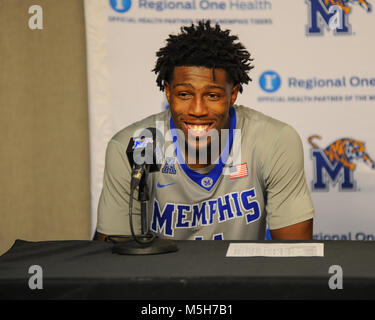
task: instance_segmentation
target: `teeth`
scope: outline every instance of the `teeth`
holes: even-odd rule
[[[206,130],[209,126],[210,125],[188,125],[190,124],[187,125],[189,130],[193,130],[197,132],[201,132]]]

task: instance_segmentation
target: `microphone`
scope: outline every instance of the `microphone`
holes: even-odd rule
[[[130,186],[129,207],[129,222],[132,236],[132,240],[116,243],[113,248],[113,252],[120,254],[134,254],[138,255],[149,254],[156,254],[178,251],[176,244],[172,240],[160,239],[154,234],[150,232],[147,221],[147,202],[149,199],[147,183],[147,173],[160,171],[161,166],[163,162],[164,138],[161,132],[155,128],[150,127],[136,132],[130,140],[126,152],[130,165],[132,169]],[[139,185],[138,199],[141,203],[141,235],[136,235],[134,231],[132,214],[133,200],[133,194]]]
[[[130,140],[126,152],[132,171],[130,188],[133,190],[139,185],[141,180],[145,173],[160,171],[160,168],[163,161],[163,155],[164,141],[162,133],[155,128],[149,127],[150,128],[143,129],[137,134],[135,134]]]

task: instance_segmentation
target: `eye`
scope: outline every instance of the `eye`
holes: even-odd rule
[[[209,93],[208,96],[209,99],[212,100],[218,100],[220,98],[220,94],[216,93]]]
[[[177,96],[182,99],[185,100],[189,99],[191,96],[192,95],[188,92],[178,92]]]

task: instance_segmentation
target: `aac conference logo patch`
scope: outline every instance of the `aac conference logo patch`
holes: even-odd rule
[[[369,12],[373,11],[371,5],[367,0],[305,0],[309,8],[308,11],[308,18],[309,22],[306,31],[306,35],[322,35],[324,26],[327,30],[332,30],[335,35],[341,34],[351,34],[351,26],[349,23],[349,15],[352,9],[354,9],[356,4]]]
[[[356,163],[353,161],[362,161],[368,165],[373,169],[375,169],[375,161],[366,153],[365,143],[351,138],[340,138],[328,145],[325,149],[321,149],[314,141],[316,139],[321,139],[321,137],[317,135],[313,135],[308,138],[308,142],[311,144],[312,148],[311,154],[314,162],[314,180],[312,184],[312,191],[328,191],[329,189],[328,185],[330,182],[334,186],[339,182],[339,191],[356,191],[356,182],[353,177],[356,167]]]
[[[280,88],[281,84],[281,78],[279,74],[274,71],[264,71],[259,78],[259,84],[262,89],[266,92],[271,93],[276,91]]]
[[[110,4],[113,10],[117,11],[115,12],[123,13],[128,11],[131,7],[131,0],[110,0]]]

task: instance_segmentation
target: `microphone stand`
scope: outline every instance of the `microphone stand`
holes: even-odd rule
[[[140,181],[139,188],[139,193],[138,200],[140,201],[141,205],[141,234],[145,234],[148,232],[147,209],[147,203],[149,200],[149,194],[148,187],[145,181],[146,180],[145,178],[146,174],[144,174],[141,179]]]
[[[179,250],[173,240],[161,239],[157,237],[149,231],[147,209],[147,204],[150,199],[149,196],[149,190],[146,182],[149,171],[150,170],[146,167],[142,176],[139,182],[139,187],[138,199],[141,204],[141,235],[135,235],[133,226],[132,213],[133,195],[134,189],[130,191],[129,212],[129,221],[132,234],[132,239],[115,243],[112,251],[121,255],[140,255],[157,254],[173,252]]]

